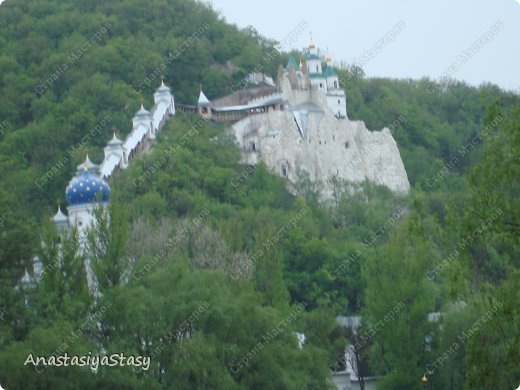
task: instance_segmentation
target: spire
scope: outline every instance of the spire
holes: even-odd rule
[[[309,57],[317,57],[318,55],[317,49],[313,39],[312,32],[311,33],[311,37],[309,45],[308,54],[309,52]],[[312,59],[316,59],[318,58],[314,58]]]
[[[325,56],[325,63],[326,61],[328,65],[329,64],[332,62],[332,57],[329,53],[328,51],[327,54]]]
[[[84,167],[83,165],[84,172],[87,172],[88,170],[88,160],[89,160],[88,156],[88,152],[87,151],[86,156],[84,163]]]
[[[124,142],[117,138],[116,132],[116,128],[114,126],[113,135],[112,139],[108,141],[107,146],[109,147],[118,146],[124,144],[122,143]]]
[[[57,212],[52,219],[58,229],[59,229],[63,226],[61,225],[67,225],[68,221],[68,219],[66,215],[61,211],[61,206],[59,202]]]
[[[201,90],[199,95],[198,104],[201,105],[206,105],[210,104],[210,102],[209,100],[203,92],[201,88]]]
[[[328,64],[332,62],[332,57],[330,53],[329,49],[327,46],[327,50],[324,58],[326,63]]]
[[[29,273],[28,272],[27,267],[25,267],[25,272],[21,280],[22,283],[25,288],[26,286],[26,288],[31,286],[33,282],[33,280]]]
[[[299,65],[299,69],[302,70],[303,67],[302,60],[300,57]]]

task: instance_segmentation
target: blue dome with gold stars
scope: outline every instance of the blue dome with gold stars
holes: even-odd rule
[[[66,189],[66,198],[70,205],[86,204],[96,202],[108,202],[110,195],[110,188],[106,182],[98,177],[90,173],[86,170],[80,175],[73,178]]]

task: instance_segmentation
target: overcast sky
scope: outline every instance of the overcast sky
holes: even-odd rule
[[[240,27],[253,26],[264,36],[281,41],[304,21],[309,27],[299,35],[292,48],[297,49],[308,46],[311,32],[317,46],[333,55],[334,62],[342,61],[361,64],[367,76],[379,76],[397,78],[417,78],[428,76],[437,80],[446,75],[477,85],[484,81],[495,83],[504,88],[520,92],[520,0],[438,0],[434,1],[414,0],[333,0],[318,1],[266,0],[253,1],[227,0],[210,0],[214,9],[220,12],[228,22],[236,24]],[[464,51],[471,54],[461,56]],[[379,48],[374,48],[381,41]]]

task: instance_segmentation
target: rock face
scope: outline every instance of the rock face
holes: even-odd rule
[[[385,128],[380,131],[369,131],[363,122],[336,117],[327,104],[326,96],[318,91],[306,90],[293,90],[287,79],[283,82],[284,110],[270,109],[266,112],[250,116],[236,123],[232,127],[245,163],[254,165],[262,161],[275,172],[292,183],[296,182],[298,170],[308,171],[311,180],[320,180],[323,184],[323,198],[330,198],[332,194],[332,186],[329,182],[334,176],[353,182],[369,181],[386,186],[394,192],[403,193],[408,192],[410,185],[397,145],[389,129]]]

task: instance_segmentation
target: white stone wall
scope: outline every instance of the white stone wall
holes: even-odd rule
[[[340,89],[339,80],[337,76],[330,76],[332,77],[327,77],[327,86],[329,91],[335,89]]]
[[[343,118],[347,118],[346,103],[346,98],[344,94],[337,91],[333,92],[329,90],[329,92],[327,95],[327,99],[328,105],[331,110],[335,115]]]
[[[86,239],[86,232],[90,226],[91,227],[94,222],[94,210],[97,205],[91,203],[87,204],[83,204],[68,206],[69,226],[77,228],[80,239]]]
[[[278,111],[271,110],[267,113],[245,118],[234,125],[233,130],[242,151],[244,162],[255,165],[260,159],[281,176],[284,167],[289,181],[295,184],[297,169],[308,171],[312,180],[321,180],[324,184],[324,198],[331,198],[332,188],[327,182],[335,175],[349,181],[357,182],[367,180],[384,185],[396,192],[406,193],[409,189],[408,178],[395,141],[390,131],[386,128],[380,131],[369,131],[363,122],[336,118],[328,107],[325,95],[311,92],[311,100],[324,108],[324,113],[308,112],[307,138],[305,139],[300,135],[292,110]],[[305,101],[305,93],[309,98],[309,93],[302,91],[286,91],[285,95],[292,97],[287,108],[296,106]],[[250,142],[255,142],[255,152],[250,149]]]

